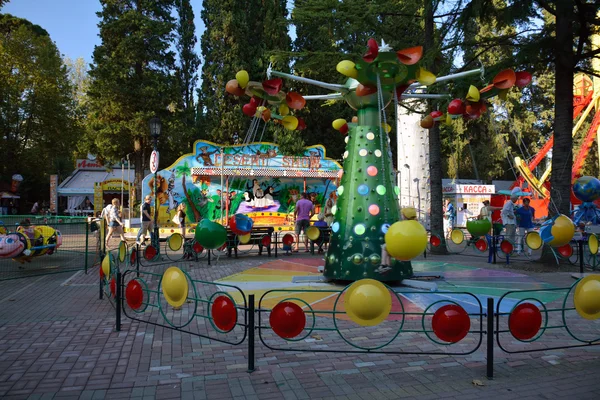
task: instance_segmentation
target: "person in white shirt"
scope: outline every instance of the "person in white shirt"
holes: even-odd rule
[[[501,218],[506,230],[506,238],[510,240],[511,243],[515,243],[516,226],[515,205],[518,200],[518,196],[513,195],[504,205],[501,212]]]

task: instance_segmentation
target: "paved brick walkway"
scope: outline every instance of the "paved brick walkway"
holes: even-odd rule
[[[0,282],[0,397],[5,399],[48,398],[114,399],[118,398],[157,399],[177,398],[190,399],[295,399],[320,398],[355,399],[440,398],[474,399],[479,398],[600,399],[600,346],[510,355],[495,349],[495,380],[486,380],[485,341],[475,353],[465,356],[440,356],[287,352],[269,350],[257,339],[255,373],[247,374],[247,345],[233,346],[157,326],[124,319],[121,333],[114,331],[114,310],[108,300],[98,301],[97,266],[88,274],[61,274]],[[209,267],[205,263],[179,263],[183,268],[192,265],[193,278],[211,281],[269,261],[266,257],[245,256],[237,260],[222,260]],[[561,266],[561,273],[526,273],[557,286],[569,286],[573,281],[568,272],[575,268]],[[324,334],[320,338],[312,336],[298,344],[299,348],[338,346],[341,340]],[[482,258],[454,256],[430,256],[428,260],[441,260],[489,268]],[[427,352],[438,348],[408,334],[403,343]],[[563,333],[551,333],[549,346],[567,343],[569,338]],[[207,332],[208,326],[204,320],[187,327],[192,331]],[[579,326],[584,333],[597,335],[600,331],[597,325]],[[210,295],[216,288],[201,288],[201,296]],[[526,264],[510,266],[530,271],[536,269]],[[185,306],[178,318],[184,320],[187,316]],[[265,333],[267,343],[276,338]]]

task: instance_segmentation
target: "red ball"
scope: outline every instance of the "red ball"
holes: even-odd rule
[[[430,242],[431,246],[435,247],[439,247],[441,244],[441,238],[437,235],[432,235],[430,238]]]
[[[270,246],[271,242],[271,237],[268,235],[264,235],[261,240],[261,244],[266,247]]]
[[[281,337],[287,339],[293,338],[299,335],[305,327],[306,323],[306,317],[304,312],[301,307],[294,303],[287,301],[278,303],[272,310],[269,319],[271,327],[276,334]]]
[[[130,263],[131,265],[135,265],[137,258],[137,250],[135,249],[133,249],[130,255]]]
[[[214,301],[211,308],[211,316],[216,327],[223,332],[229,332],[234,328],[237,322],[238,313],[234,303],[229,297],[220,294]]]
[[[285,234],[282,239],[282,243],[285,245],[291,245],[293,242],[294,244],[294,236],[290,234]]]
[[[134,280],[129,281],[126,287],[125,293],[126,301],[130,308],[134,310],[138,310],[142,307],[143,303],[144,294],[142,286],[139,281],[134,279]]]
[[[507,240],[503,240],[500,245],[500,248],[502,252],[506,254],[510,254],[513,252],[514,248],[513,244],[509,241]]]
[[[467,334],[470,328],[470,318],[464,309],[458,305],[451,304],[440,307],[434,314],[432,321],[432,328],[436,336],[443,341],[451,343],[456,343],[463,339]]]
[[[194,252],[198,254],[202,252],[204,247],[197,242],[195,242],[192,247]]]
[[[516,338],[520,340],[527,340],[533,338],[538,332],[542,323],[542,316],[538,307],[530,303],[521,303],[511,312],[508,323],[511,334]]]
[[[488,245],[486,240],[482,238],[481,238],[476,241],[475,246],[479,251],[483,252],[487,250],[488,249]]]
[[[117,278],[113,277],[110,282],[110,290],[113,297],[116,297],[116,279]]]
[[[146,247],[144,251],[144,257],[145,259],[150,261],[154,259],[156,257],[157,253],[156,249],[154,246],[150,245]]]

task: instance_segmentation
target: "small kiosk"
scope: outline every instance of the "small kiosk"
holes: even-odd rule
[[[174,164],[157,172],[156,194],[159,202],[158,223],[160,227],[174,227],[172,220],[180,203],[185,205],[187,224],[194,224],[204,217],[225,224],[231,214],[244,213],[254,220],[255,226],[276,226],[279,230],[294,229],[289,217],[302,192],[308,192],[318,214],[329,198],[335,201],[338,175],[342,167],[335,161],[326,157],[324,146],[318,145],[305,148],[303,153],[292,156],[281,154],[276,144],[265,142],[223,146],[207,141],[197,141],[194,145],[194,152],[180,157]],[[142,196],[154,195],[154,174],[150,174],[143,179]]]
[[[444,201],[449,198],[453,202],[456,212],[456,227],[466,227],[466,223],[469,218],[473,218],[478,216],[484,200],[490,200],[491,196],[495,194],[495,185],[490,185],[482,184],[476,181],[453,181],[449,179],[443,179],[443,193]]]

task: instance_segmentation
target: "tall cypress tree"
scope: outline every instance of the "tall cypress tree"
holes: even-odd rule
[[[167,122],[172,114],[169,110],[177,100],[176,81],[173,77],[174,66],[174,53],[170,50],[175,25],[172,15],[173,0],[101,0],[102,11],[98,12],[101,44],[94,49],[93,62],[90,71],[89,106],[87,151],[97,154],[100,160],[115,162],[128,153],[134,153],[136,182],[141,183],[147,162],[148,150],[152,141],[149,136],[148,120],[156,116]],[[163,129],[162,136],[167,137],[170,133]]]

